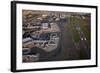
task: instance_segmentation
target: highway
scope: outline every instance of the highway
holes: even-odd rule
[[[69,30],[66,30],[68,29],[64,26],[67,25],[67,21],[64,22],[62,21],[58,22],[56,22],[60,28],[61,32],[61,46],[60,50],[61,48],[60,53],[59,51],[56,57],[55,56],[53,60],[73,60],[78,59],[77,49],[75,47],[74,43],[72,39],[72,37]]]

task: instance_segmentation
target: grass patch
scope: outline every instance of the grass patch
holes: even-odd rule
[[[69,29],[72,33],[72,37],[75,43],[78,43],[80,41],[80,37],[77,30],[76,31],[75,25],[79,23],[77,19],[73,17],[68,18],[70,19],[70,22],[68,26]]]
[[[78,32],[75,28],[75,27],[77,24],[80,25],[81,30],[85,35],[88,41],[90,41],[90,35],[91,35],[90,31],[89,27],[90,29],[89,25],[89,21],[82,19],[80,19],[76,17],[70,17],[70,24],[71,28],[74,28],[72,29],[71,29],[73,33],[73,36],[75,37],[73,37],[75,41],[75,42],[79,42],[80,38]]]

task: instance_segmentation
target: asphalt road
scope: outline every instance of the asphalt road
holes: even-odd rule
[[[59,21],[61,22],[57,22],[57,23],[61,30],[61,36],[62,34],[61,39],[61,50],[59,54],[58,52],[58,55],[53,59],[56,60],[71,60],[78,59],[78,56],[77,51],[78,53],[77,49],[76,49],[73,41],[72,38],[70,31],[64,26],[66,26],[68,22],[66,21],[62,22],[64,21]]]

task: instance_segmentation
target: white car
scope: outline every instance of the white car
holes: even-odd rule
[[[88,40],[85,38],[81,38],[81,40]]]

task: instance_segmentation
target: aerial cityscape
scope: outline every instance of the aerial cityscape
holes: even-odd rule
[[[90,13],[74,12],[70,12],[54,11],[50,11],[32,10],[22,10],[22,45],[22,61],[23,63],[34,62],[39,62],[52,61],[56,61],[79,60],[91,59],[91,15]]]

